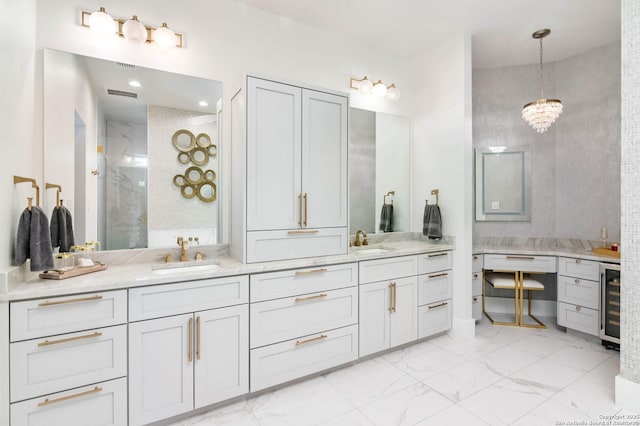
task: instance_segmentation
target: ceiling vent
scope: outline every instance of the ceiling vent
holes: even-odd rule
[[[136,66],[131,64],[119,62],[116,61],[115,64],[118,67],[129,69],[136,69]]]
[[[107,92],[109,95],[127,97],[136,99],[138,98],[138,94],[137,93],[124,91],[112,89],[107,89]]]

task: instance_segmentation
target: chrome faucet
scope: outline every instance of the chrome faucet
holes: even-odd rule
[[[368,245],[368,241],[366,232],[362,230],[357,230],[355,236],[354,246]],[[361,242],[360,238],[361,234],[363,238]]]
[[[188,260],[188,244],[189,246],[188,240],[183,238],[184,237],[178,237],[177,240],[177,244],[181,247],[181,251],[180,260],[181,261],[183,262]]]

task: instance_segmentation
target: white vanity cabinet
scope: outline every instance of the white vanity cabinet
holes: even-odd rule
[[[147,303],[132,306],[144,306],[147,311],[152,308],[161,314],[172,313],[168,316],[129,323],[129,421],[131,425],[146,424],[231,398],[248,392],[248,276],[231,277],[130,289],[131,300],[147,300]],[[216,308],[189,312],[189,307],[195,304],[201,308],[203,295],[219,295],[220,299],[213,297],[207,303]],[[227,300],[228,293],[218,289],[237,288],[237,294],[233,300],[236,305],[220,307],[221,300]],[[134,309],[129,314],[134,318],[146,318],[150,314]],[[192,304],[181,303],[188,299]]]
[[[347,253],[348,247],[347,215],[348,161],[347,157],[348,139],[348,96],[249,76],[244,87],[233,97],[231,112],[233,142],[232,147],[233,175],[232,209],[239,220],[233,224],[231,250],[235,255],[244,259],[247,263]]]
[[[453,288],[452,251],[435,252],[418,256],[419,267],[418,286],[418,338],[423,338],[451,329],[452,308],[451,303]]]
[[[356,263],[343,264],[258,274],[250,276],[251,303],[250,308],[250,328],[251,392],[256,391],[357,359],[358,354],[358,267]]]
[[[418,325],[417,321],[418,307],[418,256],[405,256],[401,257],[360,262],[360,319],[359,323],[360,341],[360,356],[366,355],[416,340],[418,336]],[[383,281],[372,281],[377,279],[383,279]]]
[[[472,318],[477,321],[482,319],[482,293],[483,271],[483,254],[474,254],[472,257],[472,281],[471,279],[472,287]]]
[[[557,321],[559,325],[599,337],[600,321],[600,288],[599,263],[595,261],[562,257],[558,257],[557,290]]]
[[[51,424],[87,424],[87,418],[102,424],[126,425],[126,383],[127,369],[126,290],[122,290],[15,302],[10,303],[10,327],[9,360],[11,368],[10,386],[12,426]]]

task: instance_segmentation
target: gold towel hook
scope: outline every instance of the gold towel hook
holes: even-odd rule
[[[434,189],[432,190],[431,191],[431,195],[435,195],[436,197],[436,201],[435,205],[439,205],[439,189]],[[425,201],[428,206],[428,199],[425,200]]]
[[[40,192],[39,194],[40,189],[35,179],[31,178],[23,177],[14,175],[13,178],[14,185],[20,183],[30,183],[32,184],[32,188],[35,188],[36,192],[36,206],[39,206],[39,198]],[[29,210],[31,210],[32,204],[32,197],[28,197],[28,206]]]
[[[60,197],[60,193],[62,190],[60,185],[56,184],[49,183],[45,183],[45,190],[51,189],[54,188],[56,189],[56,207],[60,207],[61,203]]]
[[[393,196],[395,195],[395,191],[389,191],[385,196],[384,194],[383,201],[384,199],[383,204],[387,204],[387,197],[389,196]],[[393,198],[391,201],[391,205],[393,205]]]

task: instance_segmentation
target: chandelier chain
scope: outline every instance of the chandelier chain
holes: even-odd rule
[[[544,99],[544,87],[543,66],[543,43],[542,38],[539,39],[540,47],[540,63],[539,68],[540,76],[541,92],[540,99]]]

